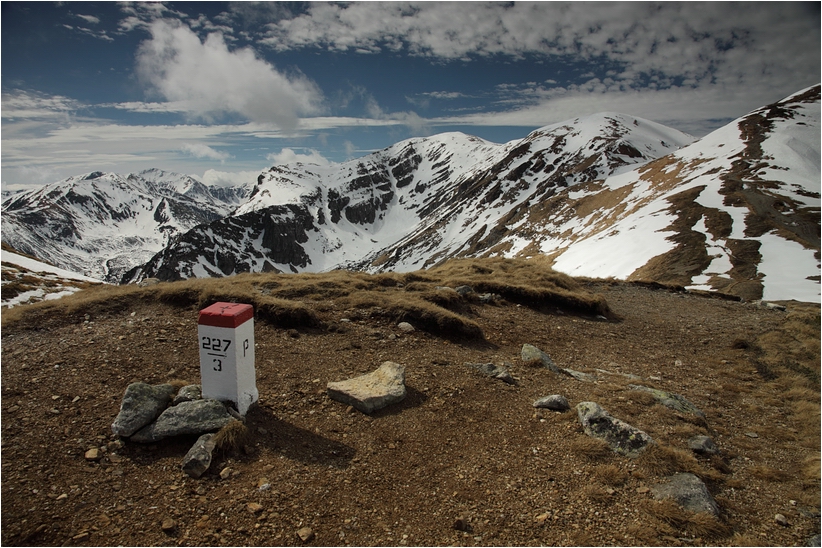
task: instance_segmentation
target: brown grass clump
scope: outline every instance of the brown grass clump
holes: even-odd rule
[[[748,469],[748,473],[752,476],[758,479],[769,482],[783,482],[789,480],[790,476],[787,472],[764,465],[756,465]]]
[[[654,444],[645,451],[638,457],[637,461],[649,474],[659,476],[666,476],[681,472],[689,472],[698,475],[702,475],[703,473],[696,458],[689,452],[684,450],[666,445],[658,444]]]
[[[192,383],[188,381],[181,379],[173,379],[167,382],[174,388],[175,394],[182,388],[185,386],[191,385]]]
[[[573,453],[583,457],[587,460],[594,462],[606,460],[611,457],[614,453],[606,442],[603,440],[586,435],[581,435],[574,438],[570,443],[570,448]]]
[[[706,540],[713,540],[728,536],[732,531],[731,527],[710,514],[702,512],[697,513],[686,510],[669,499],[658,501],[646,501],[644,505],[647,514],[651,519],[660,521],[678,531],[684,531],[693,537],[699,537]]]
[[[594,467],[593,472],[596,478],[600,480],[604,484],[613,487],[618,487],[623,485],[627,482],[629,475],[625,470],[613,464],[605,464]]]
[[[248,428],[243,422],[235,420],[226,425],[217,432],[212,440],[215,445],[215,449],[223,453],[229,453],[238,451],[244,445],[248,438],[250,433]]]
[[[469,285],[478,293],[495,293],[512,302],[537,309],[553,307],[577,313],[600,315],[613,319],[617,318],[603,297],[585,290],[579,282],[567,275],[554,271],[539,259],[514,259],[487,258],[483,259],[465,259],[451,260],[429,271],[431,274],[439,276],[443,284],[453,287],[461,285]]]

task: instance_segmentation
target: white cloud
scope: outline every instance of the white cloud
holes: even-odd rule
[[[180,149],[183,152],[196,158],[203,158],[215,160],[222,162],[224,162],[232,156],[225,152],[221,152],[201,143],[184,143]]]
[[[66,119],[68,115],[72,114],[83,107],[82,103],[67,97],[56,95],[51,96],[34,91],[18,90],[11,91],[2,93],[2,119],[25,119],[42,120],[59,118]]]
[[[261,59],[249,48],[229,51],[221,33],[210,33],[203,43],[189,28],[159,19],[150,25],[152,38],[142,43],[137,54],[137,74],[156,94],[169,101],[185,105],[189,114],[211,122],[216,117],[237,114],[252,121],[273,123],[284,129],[293,129],[301,116],[320,113],[322,96],[317,86],[302,74],[286,75],[277,71],[272,65]]]
[[[324,157],[316,150],[310,149],[307,154],[301,154],[296,152],[291,148],[283,148],[279,153],[271,153],[266,156],[266,159],[277,164],[291,164],[299,162],[306,164],[329,165],[332,163]]]
[[[218,171],[213,169],[205,170],[203,176],[199,179],[205,184],[211,186],[221,186],[225,187],[232,186],[241,186],[245,184],[251,184],[255,183],[262,170],[230,172]]]
[[[93,24],[98,24],[100,23],[100,19],[96,16],[88,15],[76,14],[75,16],[84,20],[88,23]]]
[[[388,2],[356,2],[345,4],[309,3],[306,13],[271,23],[262,42],[279,51],[311,47],[342,51],[375,51],[403,49],[411,54],[445,60],[500,55],[516,58],[532,55],[561,60],[584,61],[609,71],[614,80],[629,87],[644,87],[649,78],[657,78],[657,88],[702,86],[708,84],[734,86],[754,85],[761,80],[772,82],[795,79],[798,74],[819,74],[820,59],[818,14],[802,3],[710,3],[666,2],[662,3],[610,2],[598,3],[574,2],[472,3],[469,10],[460,2],[427,2],[410,5]]]

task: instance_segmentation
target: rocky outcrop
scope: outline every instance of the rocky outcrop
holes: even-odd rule
[[[521,351],[521,360],[528,365],[538,365],[547,368],[555,373],[561,373],[560,369],[553,361],[548,354],[536,347],[530,344],[523,344]]]
[[[405,375],[405,366],[387,360],[377,370],[362,376],[338,382],[328,382],[327,387],[327,394],[332,399],[352,406],[362,412],[368,414],[403,400],[406,396]]]
[[[500,380],[508,384],[516,384],[515,380],[509,372],[507,367],[496,365],[492,363],[466,363],[467,366],[477,371],[486,376]]]
[[[629,457],[637,457],[644,450],[653,443],[653,439],[646,433],[608,414],[598,403],[590,402],[580,402],[577,406],[578,417],[587,435],[604,440],[610,447],[614,451]]]
[[[630,389],[649,393],[661,404],[669,408],[679,412],[692,414],[705,419],[705,414],[697,407],[682,396],[681,395],[672,393],[657,389],[650,388],[645,386],[632,384],[628,386]]]
[[[541,397],[533,403],[533,407],[538,408],[544,408],[561,412],[569,410],[570,406],[567,400],[564,396],[557,394]]]
[[[694,512],[704,512],[715,516],[719,515],[719,508],[703,482],[695,474],[685,473],[679,473],[671,477],[666,484],[654,486],[651,490],[656,500],[671,499],[685,509]]]

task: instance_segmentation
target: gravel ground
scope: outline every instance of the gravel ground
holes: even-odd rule
[[[800,401],[807,392],[759,375],[752,344],[761,333],[780,327],[787,313],[744,304],[625,284],[591,284],[623,319],[613,322],[508,304],[472,306],[473,316],[488,342],[459,344],[420,332],[403,333],[394,324],[365,310],[339,310],[330,302],[316,308],[329,329],[299,332],[256,323],[257,382],[261,400],[245,419],[251,435],[244,447],[219,457],[202,479],[194,480],[182,473],[179,465],[193,438],[142,445],[115,440],[110,429],[126,386],[132,382],[199,381],[196,309],[138,302],[127,312],[52,317],[35,323],[17,322],[2,329],[2,544],[7,545],[631,545],[800,545],[819,530],[819,406]],[[661,446],[677,450],[680,458],[667,468],[650,458],[629,459],[596,446],[583,434],[573,407],[581,401],[597,401],[610,413],[648,432]],[[368,417],[326,397],[325,384],[372,371],[387,359],[406,366],[407,399]],[[649,489],[679,467],[698,471],[722,509],[721,519],[708,522],[655,501]],[[632,381],[618,373],[642,376],[643,384],[680,394],[706,412],[706,422],[671,411],[627,388]],[[523,364],[518,355],[524,342],[539,346],[560,366],[598,375],[598,383],[588,383]],[[710,434],[722,451],[722,457],[694,459],[686,449],[689,436]],[[508,363],[517,385],[481,376],[465,362]],[[564,413],[533,409],[532,402],[548,394],[566,395],[573,409]],[[100,460],[86,459],[88,449],[100,449]],[[776,524],[775,514],[783,514],[788,525]]]

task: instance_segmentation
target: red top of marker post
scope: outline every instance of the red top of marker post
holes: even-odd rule
[[[200,311],[199,316],[198,324],[218,327],[235,328],[244,323],[253,317],[253,307],[248,304],[218,302]]]

